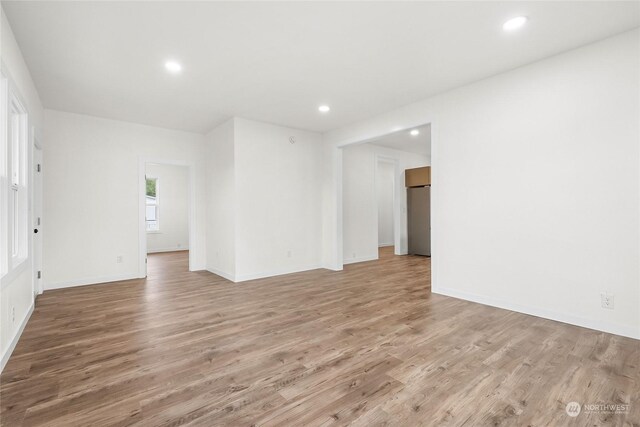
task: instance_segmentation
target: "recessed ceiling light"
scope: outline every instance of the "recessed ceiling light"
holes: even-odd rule
[[[410,135],[415,136],[419,135],[419,133],[420,133],[418,129],[414,129],[410,131]]]
[[[322,105],[318,107],[318,110],[323,113],[326,113],[330,111],[330,107],[327,105]]]
[[[521,28],[528,20],[529,19],[525,16],[520,16],[510,19],[503,24],[503,30],[506,31],[512,31]]]
[[[167,61],[165,64],[165,68],[170,72],[175,74],[181,72],[182,68],[181,64],[177,62],[173,61]]]

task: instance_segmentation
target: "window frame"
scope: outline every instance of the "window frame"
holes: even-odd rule
[[[0,250],[0,275],[5,283],[9,282],[24,270],[30,260],[31,238],[29,231],[31,208],[30,192],[31,178],[30,170],[31,164],[31,151],[30,147],[31,135],[29,131],[30,117],[29,112],[18,91],[11,79],[4,69],[0,69],[0,199],[1,203],[0,222],[0,236],[2,243]]]
[[[0,203],[2,218],[0,222],[0,277],[4,277],[9,271],[8,255],[10,248],[8,229],[9,212],[8,197],[9,174],[8,163],[9,154],[8,139],[7,111],[8,103],[8,79],[4,73],[0,71]]]
[[[28,158],[29,146],[28,115],[26,108],[15,93],[10,90],[7,111],[7,135],[11,137],[10,146],[10,160],[8,167],[11,177],[9,182],[10,204],[11,250],[10,254],[12,270],[16,268],[27,260],[29,255],[29,235],[28,231],[29,219],[29,200],[28,196],[29,186],[29,178],[27,172],[29,164]]]
[[[161,233],[160,226],[160,198],[159,179],[155,176],[145,175],[145,231],[150,234],[157,233]],[[147,199],[146,188],[146,180],[151,180],[155,181],[155,186],[156,194],[154,203],[148,203]],[[155,214],[156,218],[155,223],[157,224],[155,229],[149,229],[149,225],[146,214],[146,211],[149,206],[153,206],[155,209]]]

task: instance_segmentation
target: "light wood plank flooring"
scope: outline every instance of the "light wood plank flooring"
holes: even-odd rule
[[[533,426],[640,425],[640,341],[633,340],[429,293],[430,259],[421,257],[394,256],[386,249],[379,261],[348,265],[342,273],[319,270],[235,284],[207,272],[188,273],[186,252],[150,256],[149,278],[46,292],[38,300],[36,309],[0,379],[1,425],[105,426],[109,425],[176,426],[214,426],[451,425]],[[583,403],[631,404],[627,413],[583,412],[573,419],[566,414],[565,405],[572,400]]]

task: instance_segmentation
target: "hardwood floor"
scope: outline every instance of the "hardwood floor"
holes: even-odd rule
[[[207,272],[188,273],[186,252],[151,255],[148,279],[48,291],[42,295],[19,343],[0,378],[1,425],[105,426],[110,425],[175,426],[253,425],[266,426],[342,425],[373,426],[457,425],[480,426],[640,425],[640,341],[629,339],[429,293],[430,259],[421,257],[395,257],[386,250],[379,261],[348,265],[342,273],[319,270],[235,284]],[[575,419],[568,416],[564,407],[571,401],[587,404],[631,404],[625,413],[583,411]]]

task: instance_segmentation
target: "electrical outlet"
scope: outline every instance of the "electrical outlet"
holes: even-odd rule
[[[122,263],[123,261],[123,257],[122,255],[118,255],[116,258],[116,263]]]
[[[292,254],[291,250],[288,250],[287,253],[287,257],[290,258],[291,258]]]
[[[11,308],[11,319],[12,323],[15,323],[15,308],[13,305]]]
[[[605,309],[614,309],[614,296],[613,294],[601,293],[601,307]]]

